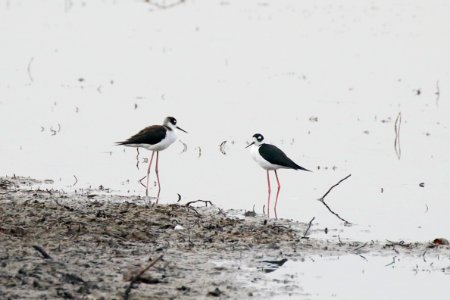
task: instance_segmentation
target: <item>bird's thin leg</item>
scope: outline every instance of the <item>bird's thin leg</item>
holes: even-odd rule
[[[268,190],[268,196],[267,213],[267,218],[271,217],[270,216],[270,198],[271,190],[270,181],[269,172],[267,169],[267,174]]]
[[[158,203],[161,189],[159,175],[158,165],[159,159],[159,151],[157,151],[156,154],[156,161],[155,170],[157,178],[158,188],[158,193],[156,201],[156,203]]]
[[[278,188],[276,196],[275,206],[274,207],[275,217],[277,220],[277,202],[279,194],[281,187],[278,177],[276,169],[275,171],[276,179],[278,184]]]
[[[147,177],[146,192],[146,196],[148,196],[149,182],[149,178],[151,167],[152,162],[154,154],[154,151],[152,151],[152,153],[149,164],[147,173]]]

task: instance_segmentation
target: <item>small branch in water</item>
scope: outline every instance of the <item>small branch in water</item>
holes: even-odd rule
[[[139,171],[139,153],[140,155],[139,151],[139,147],[137,147],[136,150],[137,150],[136,161],[137,161],[136,166]]]
[[[124,298],[126,300],[128,299],[133,285],[145,272],[153,266],[160,260],[163,258],[163,255],[161,255],[153,261],[146,267],[139,272],[136,276],[134,276],[130,282],[130,283],[125,291]]]
[[[74,174],[73,176],[75,179],[75,183],[72,185],[74,186],[78,183],[78,179]]]
[[[394,255],[393,260],[392,262],[385,265],[385,266],[389,266],[395,263],[396,261],[396,255],[395,257]]]
[[[223,155],[226,155],[225,146],[227,142],[226,140],[222,142],[219,147],[220,151]]]
[[[145,178],[146,179],[147,176],[145,176],[138,181],[142,186],[146,188],[146,185],[142,182]]]
[[[401,117],[401,112],[399,112],[395,122],[395,128],[394,126],[395,135],[394,148],[398,159],[402,158],[401,157],[401,152],[400,139],[400,135]]]
[[[440,94],[439,79],[437,82],[436,80],[436,93],[435,91],[436,99],[436,105],[438,108],[439,104]]]
[[[178,141],[183,145],[183,150],[179,153],[181,154],[187,151],[187,144],[186,144],[181,140]]]
[[[44,259],[52,259],[52,258],[42,247],[37,245],[33,245],[32,247],[36,250],[42,255]]]
[[[341,220],[345,222],[345,224],[351,224],[351,223],[340,216],[330,208],[327,204],[324,199],[331,191],[331,190],[337,186],[342,182],[347,179],[352,175],[350,174],[344,178],[331,187],[329,189],[322,197],[318,199],[331,213]]]
[[[28,63],[27,67],[27,71],[30,82],[31,83],[35,82],[34,81],[34,79],[31,73],[31,66],[34,60],[34,57],[31,57]]]
[[[330,193],[332,189],[339,185],[340,183],[344,181],[350,177],[351,177],[351,174],[348,175],[344,178],[342,179],[338,182],[329,188],[329,190],[318,200],[324,200],[325,197]]]
[[[302,237],[300,238],[304,239],[308,239],[310,237],[307,237],[309,229],[311,228],[312,224],[313,220],[314,222],[315,217],[313,217],[310,221],[307,228],[304,233]]]
[[[178,193],[177,192],[178,198],[177,203],[181,201],[181,195]]]

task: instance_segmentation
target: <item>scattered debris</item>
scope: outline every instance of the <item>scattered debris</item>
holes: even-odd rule
[[[262,269],[265,273],[269,273],[273,272],[283,265],[289,260],[285,258],[282,259],[277,261],[278,260],[272,261],[261,261],[266,264]]]
[[[251,211],[245,211],[244,216],[247,217],[256,217],[257,213],[256,215],[255,209],[255,205],[253,205],[253,210]]]
[[[447,239],[443,238],[437,238],[433,240],[433,244],[437,246],[442,245],[449,245],[449,241]]]
[[[209,296],[218,297],[222,295],[223,293],[220,289],[216,287],[213,291],[208,292],[207,296],[208,295]]]

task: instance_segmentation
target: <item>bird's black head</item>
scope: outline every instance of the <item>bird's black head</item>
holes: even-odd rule
[[[247,148],[253,145],[259,146],[263,142],[264,138],[261,134],[257,133],[258,134],[254,134],[252,138],[253,141],[246,147],[244,148]]]
[[[170,129],[177,129],[182,131],[186,133],[188,133],[183,129],[181,128],[176,125],[177,124],[177,120],[173,117],[169,117],[171,116],[167,117],[166,117],[164,121],[164,125]]]
[[[169,123],[173,125],[176,125],[177,124],[177,120],[173,117],[170,117],[170,116],[166,118],[165,122]]]
[[[253,135],[253,139],[258,142],[261,143],[264,139],[263,135],[262,135],[258,133]]]

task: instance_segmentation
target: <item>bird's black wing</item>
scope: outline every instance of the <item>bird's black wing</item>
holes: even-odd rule
[[[158,125],[153,125],[142,129],[142,130],[125,141],[116,143],[119,145],[140,144],[145,144],[154,145],[158,143],[163,139],[165,138],[166,134],[166,129],[164,126]]]
[[[287,156],[284,152],[275,146],[270,144],[262,144],[259,148],[259,152],[262,157],[270,163],[293,169],[298,170],[310,171],[298,165],[288,157]]]

